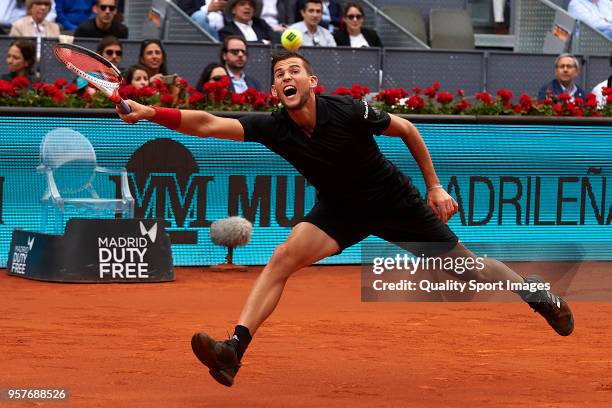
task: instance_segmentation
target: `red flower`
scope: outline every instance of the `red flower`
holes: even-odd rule
[[[322,85],[318,85],[314,88],[313,92],[317,95],[318,95],[322,94],[325,90],[325,87],[321,86]]]
[[[562,93],[558,95],[557,99],[561,102],[566,102],[570,100],[571,98],[570,94],[566,92],[562,92]]]
[[[499,91],[498,89],[497,95],[502,101],[504,104],[508,104],[513,97],[512,91],[501,89]]]
[[[466,100],[462,99],[455,107],[454,109],[454,113],[460,113],[471,107],[471,104]]]
[[[358,99],[358,100],[362,99],[365,95],[369,94],[370,92],[369,88],[360,85],[356,83],[351,88],[351,95],[354,99]]]
[[[194,105],[199,103],[203,101],[205,99],[205,95],[203,93],[195,91],[190,94],[189,101],[188,101],[190,105]]]
[[[402,99],[406,97],[408,93],[405,89],[399,88],[382,90],[376,95],[375,99],[381,101],[387,105],[395,105]]]
[[[78,91],[76,84],[70,84],[64,88],[64,93],[67,94],[76,94]]]
[[[465,93],[466,92],[462,89],[458,89],[456,92],[456,95],[462,98],[464,97]]]
[[[612,92],[610,95],[609,93],[606,97],[606,104],[612,104]]]
[[[440,92],[437,97],[437,101],[442,104],[447,104],[453,101],[453,97],[452,93],[448,92]]]
[[[433,82],[432,86],[436,91],[440,89],[440,83],[438,81],[434,81],[436,82]]]
[[[612,94],[612,87],[603,87],[602,90],[602,94],[606,96],[607,96]]]
[[[598,106],[597,101],[596,99],[588,99],[587,97],[587,100],[584,105],[585,109],[591,109],[596,110]]]
[[[563,109],[561,105],[557,104],[552,104],[553,111],[556,116],[561,116],[563,112]]]
[[[68,81],[62,78],[60,78],[56,80],[54,86],[59,89],[62,89],[66,84],[67,86]]]
[[[234,93],[232,93],[231,98],[231,102],[232,104],[243,105],[246,103],[246,95],[243,93],[238,94]]]
[[[29,86],[30,82],[28,78],[24,77],[15,77],[11,82],[12,85],[16,88],[25,88]]]
[[[412,109],[416,111],[420,111],[424,107],[425,103],[422,97],[417,94],[410,96],[406,102],[407,105]]]
[[[492,105],[494,101],[493,100],[491,95],[487,92],[477,92],[475,95],[476,99],[481,101],[482,102],[486,105]]]
[[[434,98],[436,94],[436,89],[432,87],[430,87],[425,89],[424,94],[430,98]]]
[[[8,81],[0,80],[0,95],[9,94],[7,95],[14,96],[15,90],[14,86],[9,82]]]
[[[135,97],[140,98],[144,98],[154,96],[157,91],[156,89],[150,86],[144,86],[135,90]]]
[[[420,94],[422,92],[421,88],[417,87],[413,87],[412,90],[415,94]]]
[[[337,89],[331,92],[331,95],[351,95],[351,91],[347,88],[343,87],[338,87]]]
[[[160,101],[162,105],[169,106],[171,106],[172,105],[174,101],[174,97],[172,95],[168,94],[162,94],[160,97]]]

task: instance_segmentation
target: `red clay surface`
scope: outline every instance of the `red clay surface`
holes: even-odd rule
[[[220,274],[197,268],[177,268],[177,282],[162,284],[53,284],[10,277],[0,270],[1,301],[0,306],[0,387],[66,387],[71,394],[68,403],[31,403],[26,406],[122,407],[329,407],[336,406],[369,407],[490,406],[501,407],[612,407],[612,303],[573,302],[577,330],[568,339],[558,336],[523,303],[361,303],[358,267],[323,267],[305,269],[291,278],[275,315],[257,332],[232,389],[217,384],[192,354],[189,343],[193,331],[204,330],[223,339],[232,329],[252,282],[260,268],[247,273]]]

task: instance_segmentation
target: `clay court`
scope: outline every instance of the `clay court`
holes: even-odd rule
[[[176,282],[161,284],[62,284],[25,280],[0,273],[2,291],[0,387],[65,387],[71,393],[68,403],[30,403],[24,406],[122,407],[333,407],[337,406],[368,407],[490,406],[501,407],[603,407],[612,406],[612,303],[572,302],[576,323],[576,332],[566,339],[556,335],[541,318],[521,303],[361,303],[359,269],[355,266],[308,268],[298,273],[289,282],[278,309],[257,333],[232,388],[226,388],[213,381],[191,352],[189,341],[194,330],[205,330],[219,338],[231,331],[253,280],[262,268],[252,268],[248,273],[214,273],[202,268],[178,268]]]

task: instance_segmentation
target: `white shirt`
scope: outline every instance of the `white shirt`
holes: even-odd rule
[[[263,5],[261,13],[261,18],[273,28],[279,25],[278,16],[277,0],[263,0]]]
[[[199,9],[207,15],[207,16],[210,27],[215,30],[218,31],[224,27],[224,17],[222,11],[208,12],[208,7],[211,2],[216,0],[206,0],[206,4]]]
[[[369,47],[369,44],[361,32],[359,35],[355,36],[349,35],[350,41],[350,46],[354,48]]]
[[[571,0],[568,7],[568,11],[572,16],[605,33],[610,36],[612,32],[612,0],[598,0],[594,2],[590,0]]]
[[[303,37],[302,44],[304,46],[325,46],[334,47],[337,45],[331,33],[326,29],[318,25],[315,33],[311,33],[304,22],[300,21],[291,25],[290,28],[294,28],[301,32]]]
[[[234,22],[243,34],[246,40],[247,41],[254,42],[258,41],[257,35],[256,34],[252,27],[252,20],[248,22],[250,23],[245,24],[234,20]]]
[[[598,108],[600,109],[604,107],[606,104],[606,98],[603,94],[603,90],[602,88],[607,86],[608,79],[607,81],[607,79],[598,84],[593,88],[592,93],[596,95],[597,99]]]

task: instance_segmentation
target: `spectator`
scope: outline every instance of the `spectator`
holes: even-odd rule
[[[13,36],[36,37],[59,37],[60,33],[60,28],[58,24],[46,20],[47,17],[51,9],[51,0],[26,0],[26,5],[27,15],[14,22],[8,35]]]
[[[603,87],[612,88],[612,75],[610,75],[607,80],[605,80],[598,84],[593,88],[592,93],[596,95],[597,98],[598,108],[603,108],[606,104],[606,96],[603,95]],[[612,68],[612,52],[609,58],[610,67]]]
[[[236,93],[241,93],[245,91],[249,88],[253,88],[261,92],[261,87],[259,83],[256,79],[249,76],[244,72],[248,59],[247,43],[242,36],[227,36],[223,41],[220,53],[220,57],[221,63],[225,65],[227,72],[230,77],[232,86],[232,91]]]
[[[376,31],[371,29],[365,28],[363,26],[365,15],[363,7],[360,3],[349,2],[345,4],[344,19],[344,25],[343,29],[335,31],[333,35],[337,45],[342,46],[350,46],[355,48],[364,47],[383,47],[382,43]]]
[[[326,29],[320,26],[322,15],[322,0],[307,0],[303,8],[300,12],[304,20],[289,26],[296,29],[303,34],[302,46],[336,46],[336,43],[331,33]]]
[[[568,7],[568,12],[574,17],[584,22],[602,32],[608,37],[612,39],[612,0],[571,0]]]
[[[92,9],[95,0],[56,0],[56,11],[57,15],[56,22],[60,24],[65,31],[73,31],[83,22],[89,19],[92,14]]]
[[[32,41],[25,39],[18,39],[10,42],[7,54],[6,62],[9,73],[0,76],[1,81],[2,80],[10,81],[17,77],[25,77],[29,79],[31,83],[35,81],[33,73],[33,68],[35,63],[36,53],[35,45]]]
[[[12,24],[19,19],[26,15],[25,4],[25,0],[2,0],[0,3],[0,28],[5,28],[9,30]]]
[[[508,34],[508,26],[505,22],[504,13],[507,1],[505,0],[492,0],[493,6],[493,11],[495,26],[495,34]]]
[[[149,77],[146,68],[139,64],[137,64],[132,66],[128,69],[124,78],[124,83],[127,85],[132,85],[134,88],[139,89],[145,86],[149,86]]]
[[[105,58],[110,61],[114,65],[121,70],[120,67],[122,61],[123,53],[123,45],[119,39],[113,36],[107,36],[100,40],[97,46],[97,53]]]
[[[178,0],[177,3],[182,10],[187,14],[206,31],[217,40],[219,39],[219,31],[223,28],[225,23],[223,13],[223,11],[227,4],[227,0]]]
[[[281,32],[285,30],[287,26],[295,22],[295,0],[263,0],[262,5],[261,18],[276,32]]]
[[[558,56],[555,61],[555,79],[541,87],[538,94],[538,100],[540,101],[548,99],[550,97],[557,97],[562,93],[566,93],[570,95],[572,102],[576,97],[585,98],[585,94],[584,90],[574,83],[579,73],[579,62],[573,55],[565,53]]]
[[[164,76],[168,75],[167,66],[167,55],[160,41],[156,39],[151,39],[149,40],[144,40],[141,44],[139,56],[139,63],[146,68],[149,76],[150,82],[160,79]]]
[[[117,0],[97,0],[93,6],[94,18],[81,23],[74,33],[75,37],[85,37],[102,38],[108,36],[112,36],[124,39],[128,38],[128,28],[124,25],[115,19],[117,12]]]
[[[223,28],[219,32],[220,39],[223,40],[228,36],[233,35],[241,35],[249,42],[262,42],[266,44],[270,44],[274,35],[272,28],[262,19],[258,17],[262,8],[261,0],[228,0],[227,4],[224,11],[227,22]]]
[[[336,29],[341,27],[342,19],[342,7],[337,1],[333,0],[323,0],[322,3],[323,6],[321,22],[318,24],[331,32]],[[297,21],[302,21],[303,17],[301,16],[300,11],[304,9],[305,4],[309,0],[298,0],[296,4],[296,13]]]
[[[228,76],[228,73],[224,65],[214,62],[207,65],[203,70],[197,83],[196,88],[198,91],[203,92],[204,84],[208,82],[216,82],[220,80],[225,76]]]

